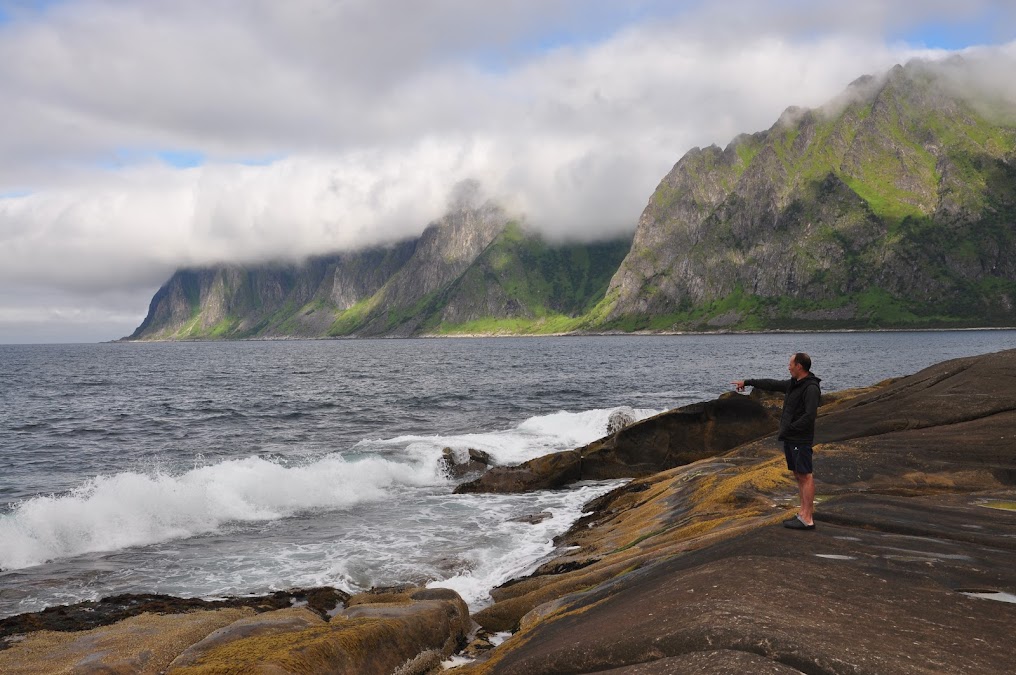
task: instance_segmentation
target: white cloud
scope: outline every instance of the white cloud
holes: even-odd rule
[[[787,105],[818,106],[863,73],[877,72],[924,52],[885,40],[886,34],[917,20],[897,4],[862,0],[852,3],[751,2],[630,4],[571,0],[493,4],[446,0],[424,3],[307,0],[283,3],[180,0],[139,4],[116,0],[73,0],[0,26],[0,195],[29,190],[30,195],[0,198],[0,284],[27,284],[74,294],[145,288],[149,295],[177,266],[294,257],[388,241],[417,233],[443,210],[451,186],[471,177],[550,236],[588,239],[631,230],[660,177],[693,145],[725,144],[737,134],[769,127]],[[152,162],[116,168],[102,165],[120,156],[174,149],[202,152],[210,161],[206,166],[179,170]],[[958,8],[945,1],[924,3],[920,18],[963,20],[991,4],[977,1]],[[268,165],[245,165],[239,159],[278,156]]]
[[[84,295],[78,292],[68,292],[31,285],[5,283],[0,288],[0,344],[13,343],[50,342],[54,343],[107,341],[130,334],[142,322],[151,297],[151,290],[146,288],[122,289],[106,292],[95,292]]]

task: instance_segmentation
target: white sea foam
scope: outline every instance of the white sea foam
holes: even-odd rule
[[[0,570],[20,569],[87,553],[115,551],[217,532],[230,523],[273,521],[313,510],[340,510],[371,503],[376,504],[397,494],[404,499],[406,487],[446,489],[449,483],[438,465],[444,447],[487,450],[498,464],[516,463],[552,452],[578,447],[603,436],[612,408],[579,412],[560,412],[530,418],[507,430],[452,436],[404,436],[392,439],[360,442],[345,456],[335,453],[305,464],[291,465],[256,457],[229,460],[174,474],[163,470],[131,471],[91,478],[67,494],[37,497],[23,501],[0,518]],[[453,584],[472,603],[482,602],[488,590],[552,550],[550,539],[578,517],[581,504],[591,497],[585,489],[550,499],[532,499],[534,510],[550,510],[555,517],[538,525],[485,522],[482,527],[501,529],[499,543],[471,551],[463,562],[470,570]],[[322,580],[337,578],[368,581],[375,576],[362,569],[358,575],[323,572]],[[413,514],[397,513],[391,524],[395,529],[414,520]],[[347,541],[345,551],[329,551],[330,565],[350,555]],[[489,508],[494,498],[480,495],[476,508]],[[635,410],[639,420],[659,412],[654,410]],[[400,539],[405,533],[386,531],[385,537]],[[311,563],[321,573],[320,561]]]
[[[253,588],[279,589],[331,585],[355,594],[374,586],[410,583],[456,589],[474,612],[490,602],[489,590],[516,576],[527,574],[556,551],[552,539],[565,531],[580,516],[584,503],[626,482],[617,480],[580,485],[570,490],[541,491],[525,494],[434,494],[370,505],[371,517],[337,522],[332,536],[298,544],[283,541],[247,542],[252,548],[242,549],[234,542],[229,553],[188,565],[188,572],[206,574],[200,593],[218,596],[234,594]],[[547,512],[552,517],[535,524],[519,520],[519,516]],[[402,513],[411,508],[414,514]]]
[[[456,449],[474,448],[488,452],[498,464],[515,464],[550,453],[571,449],[587,444],[606,435],[609,416],[620,408],[610,408],[576,412],[562,411],[546,415],[532,417],[509,429],[470,434],[439,436],[402,436],[385,440],[366,440],[357,445],[357,449],[365,451],[376,448],[389,448],[404,447],[411,454],[429,456],[439,453],[444,446]],[[654,409],[634,409],[636,420],[641,420],[662,412]]]
[[[292,467],[253,457],[199,467],[182,474],[126,472],[92,478],[68,494],[60,496],[41,496],[21,502],[11,513],[0,515],[0,569],[20,569],[67,556],[145,545],[212,532],[229,522],[274,520],[312,509],[338,509],[387,497],[390,488],[399,485],[421,486],[442,483],[435,462],[402,463],[374,457],[352,462],[335,453],[307,465]]]
[[[532,493],[529,500],[531,512],[549,512],[553,517],[536,524],[506,520],[495,526],[502,540],[497,547],[479,548],[472,551],[469,569],[445,579],[429,583],[431,587],[451,588],[460,594],[474,612],[490,602],[489,590],[510,579],[530,573],[556,550],[552,539],[562,533],[582,515],[582,507],[587,502],[626,481],[610,481],[587,485],[568,491],[545,491]],[[482,495],[472,497],[483,499]]]

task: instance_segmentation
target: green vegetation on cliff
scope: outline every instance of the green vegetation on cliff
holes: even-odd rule
[[[820,110],[789,109],[769,131],[737,137],[724,151],[714,147],[689,152],[661,182],[641,218],[631,251],[612,281],[603,327],[624,330],[727,330],[942,327],[1016,325],[1016,110],[994,102],[988,115],[985,103],[958,90],[954,70],[965,67],[961,61],[938,64],[917,61],[893,69],[882,79],[860,78],[838,99]]]
[[[514,222],[495,224],[488,243],[471,256],[462,252],[447,229],[411,245],[400,254],[376,250],[317,259],[300,266],[229,267],[179,272],[157,293],[148,317],[131,338],[176,340],[434,334],[539,334],[567,332],[586,326],[586,313],[602,300],[611,277],[631,246],[628,239],[588,244],[548,242]],[[372,285],[352,288],[357,280],[388,264]],[[468,257],[454,263],[455,255]]]
[[[603,298],[611,277],[630,248],[628,239],[590,244],[552,244],[540,237],[528,234],[517,224],[511,223],[459,280],[450,287],[439,309],[429,316],[424,325],[426,331],[442,334],[539,334],[567,332],[581,328],[589,322],[585,315]]]

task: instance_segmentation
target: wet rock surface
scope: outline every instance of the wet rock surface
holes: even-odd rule
[[[636,416],[634,410],[629,407],[623,407],[610,414],[607,425],[607,434],[610,435],[616,433],[625,428],[632,425],[636,420]]]
[[[126,594],[104,598],[100,600],[48,608],[39,612],[22,614],[0,620],[0,650],[8,646],[10,636],[42,630],[55,631],[81,631],[112,624],[127,618],[144,614],[178,614],[195,611],[234,608],[249,608],[255,612],[266,612],[303,604],[323,616],[350,597],[347,593],[330,587],[321,587],[277,592],[266,596],[239,597],[213,601],[156,594]]]
[[[520,522],[530,524],[538,524],[554,516],[550,511],[544,511],[539,513],[529,514],[510,519],[510,522]]]
[[[470,474],[481,473],[485,471],[494,463],[492,457],[486,452],[472,448],[464,450],[456,450],[447,446],[443,451],[441,462],[444,471],[452,478],[462,478]]]

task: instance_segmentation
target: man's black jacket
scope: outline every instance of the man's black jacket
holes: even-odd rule
[[[778,439],[785,441],[811,445],[814,440],[815,421],[820,399],[820,379],[810,373],[800,380],[747,379],[743,383],[747,385],[769,391],[785,392],[785,396]]]

